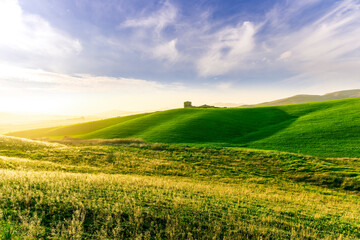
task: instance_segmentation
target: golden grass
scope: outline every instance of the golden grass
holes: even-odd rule
[[[39,140],[44,141],[50,143],[56,143],[74,145],[113,145],[132,144],[145,144],[144,140],[140,139],[130,138],[124,139],[126,138],[106,139],[84,139],[69,137],[65,137],[61,139],[41,138],[37,140]]]
[[[128,237],[132,239],[148,239],[156,233],[162,238],[174,239],[185,238],[208,239],[212,236],[228,239],[259,238],[267,239],[276,238],[311,239],[355,238],[353,230],[360,226],[360,196],[291,183],[285,183],[273,185],[263,185],[244,181],[237,184],[221,184],[196,181],[188,178],[123,175],[90,174],[40,171],[25,171],[0,169],[0,206],[12,204],[13,208],[10,213],[3,213],[3,221],[5,215],[11,215],[12,220],[19,219],[19,228],[30,237],[41,237],[49,234],[54,238],[86,238],[90,232],[92,238],[105,239]],[[44,224],[44,216],[55,218],[51,224]],[[89,221],[94,225],[95,231],[88,230]],[[208,222],[195,223],[199,220],[204,222],[206,218]],[[323,231],[329,228],[334,231]]]

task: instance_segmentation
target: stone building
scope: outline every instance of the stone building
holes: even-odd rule
[[[188,101],[185,101],[184,104],[184,108],[192,108],[193,106],[192,107],[192,102]]]
[[[192,102],[188,101],[185,101],[184,104],[184,108],[217,108],[217,107],[204,104],[205,105],[198,106],[194,106],[193,107]]]

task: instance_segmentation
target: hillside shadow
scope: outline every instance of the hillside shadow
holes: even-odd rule
[[[235,138],[230,142],[233,143],[240,144],[245,147],[250,143],[256,141],[267,138],[289,127],[292,123],[296,121],[298,117],[293,116],[289,114],[283,110],[278,108],[273,107],[271,108],[262,108],[264,115],[270,118],[263,118],[258,121],[264,121],[268,123],[265,125],[261,123],[254,123],[258,126],[254,130],[237,138]]]
[[[281,123],[271,125],[258,130],[258,131],[250,133],[244,136],[234,140],[232,143],[241,144],[243,147],[247,147],[250,143],[267,138],[272,136],[279,132],[288,127],[294,122],[295,122],[297,118],[293,117],[294,118],[285,121],[279,122]]]
[[[273,107],[266,107],[262,108],[246,108],[220,109],[198,110],[200,114],[192,115],[188,118],[179,120],[175,119],[163,129],[159,130],[157,134],[153,133],[152,136],[159,135],[155,140],[159,142],[180,143],[209,144],[224,144],[228,145],[235,144],[246,144],[250,142],[259,140],[270,136],[289,126],[289,125],[297,119],[283,110]]]

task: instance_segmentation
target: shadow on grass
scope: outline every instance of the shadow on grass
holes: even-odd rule
[[[251,142],[266,138],[286,128],[294,122],[297,118],[278,108],[272,107],[270,108],[233,109],[205,112],[196,118],[190,119],[185,123],[179,124],[168,131],[168,134],[166,138],[162,137],[154,140],[161,142],[164,140],[169,143],[187,143],[202,144],[206,143],[212,145],[212,144],[219,145],[225,144],[228,146],[241,144],[244,146]]]

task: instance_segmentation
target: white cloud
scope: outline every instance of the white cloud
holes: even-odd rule
[[[60,57],[78,53],[82,50],[82,46],[79,40],[71,38],[58,30],[52,27],[48,22],[36,15],[25,14],[22,10],[17,0],[0,0],[0,31],[1,35],[0,40],[0,53],[5,51],[9,54],[13,51],[42,56],[47,56]],[[3,52],[1,58],[7,57]]]
[[[345,0],[336,4],[326,13],[323,16],[319,16],[317,20],[309,23],[294,31],[286,28],[278,33],[273,32],[268,38],[264,40],[267,46],[271,46],[271,52],[275,57],[280,56],[288,58],[288,53],[291,53],[292,62],[304,63],[316,64],[333,61],[338,61],[345,58],[350,58],[349,55],[356,55],[360,47],[360,2],[357,0]],[[285,20],[290,22],[290,19]],[[309,0],[308,2],[314,2]]]
[[[176,44],[177,40],[175,39],[166,43],[158,45],[153,49],[153,53],[154,57],[160,59],[164,60],[168,60],[172,62],[175,62],[177,59],[179,55],[178,51],[176,48]]]
[[[293,19],[297,17],[306,9],[322,1],[323,0],[302,0],[300,1],[287,1],[280,5],[280,4],[275,5],[270,11],[266,14],[265,23],[270,23],[271,26],[276,29],[280,29],[286,27],[288,27],[288,23],[290,19]]]
[[[168,1],[164,1],[161,7],[158,11],[154,12],[147,16],[143,16],[135,18],[128,19],[120,25],[120,29],[125,28],[129,28],[133,29],[135,33],[132,37],[130,47],[127,43],[127,46],[132,48],[133,50],[145,53],[148,57],[161,60],[165,60],[169,61],[173,63],[179,59],[179,53],[176,47],[177,39],[168,40],[167,38],[163,36],[163,29],[168,26],[175,23],[177,16],[178,12],[177,8]]]
[[[322,62],[336,61],[348,54],[352,54],[360,48],[360,1],[345,0],[329,13],[324,16],[314,23],[306,27],[301,31],[293,35],[291,39],[297,39],[297,45],[293,47],[294,57],[301,61],[305,61],[317,63]]]
[[[336,4],[316,20],[304,26],[299,30],[292,32],[286,31],[276,36],[271,40],[272,50],[269,57],[275,56],[271,67],[280,67],[292,70],[295,75],[286,83],[305,87],[304,92],[311,92],[311,89],[327,91],[333,91],[346,88],[360,88],[359,80],[360,72],[359,66],[360,62],[360,1],[356,0],[344,0]],[[275,60],[275,57],[280,55],[280,60],[286,60],[279,63]],[[276,64],[283,64],[281,66]]]
[[[85,90],[108,91],[114,91],[141,88],[149,90],[154,89],[160,89],[166,86],[157,82],[131,78],[119,78],[104,76],[95,76],[87,74],[82,74],[70,75],[50,72],[39,69],[33,69],[23,68],[0,64],[0,78],[1,88],[14,89],[22,88],[24,90],[28,89],[33,90],[36,88],[36,90],[51,91],[55,91],[59,90],[64,91],[81,91]],[[171,85],[167,85],[168,88]]]
[[[242,64],[245,59],[249,56],[248,54],[252,51],[255,45],[254,38],[256,31],[254,25],[250,22],[244,22],[244,23],[235,27],[229,27],[221,30],[214,35],[215,40],[211,43],[209,48],[207,52],[198,60],[197,64],[197,68],[200,76],[206,77],[211,76],[219,75],[228,73],[236,68],[242,68]]]
[[[126,20],[122,25],[121,23],[121,27],[150,28],[155,28],[158,34],[164,27],[175,21],[177,14],[177,10],[172,4],[167,1],[166,1],[161,8],[157,11],[148,16],[147,16],[140,18],[130,19]]]

